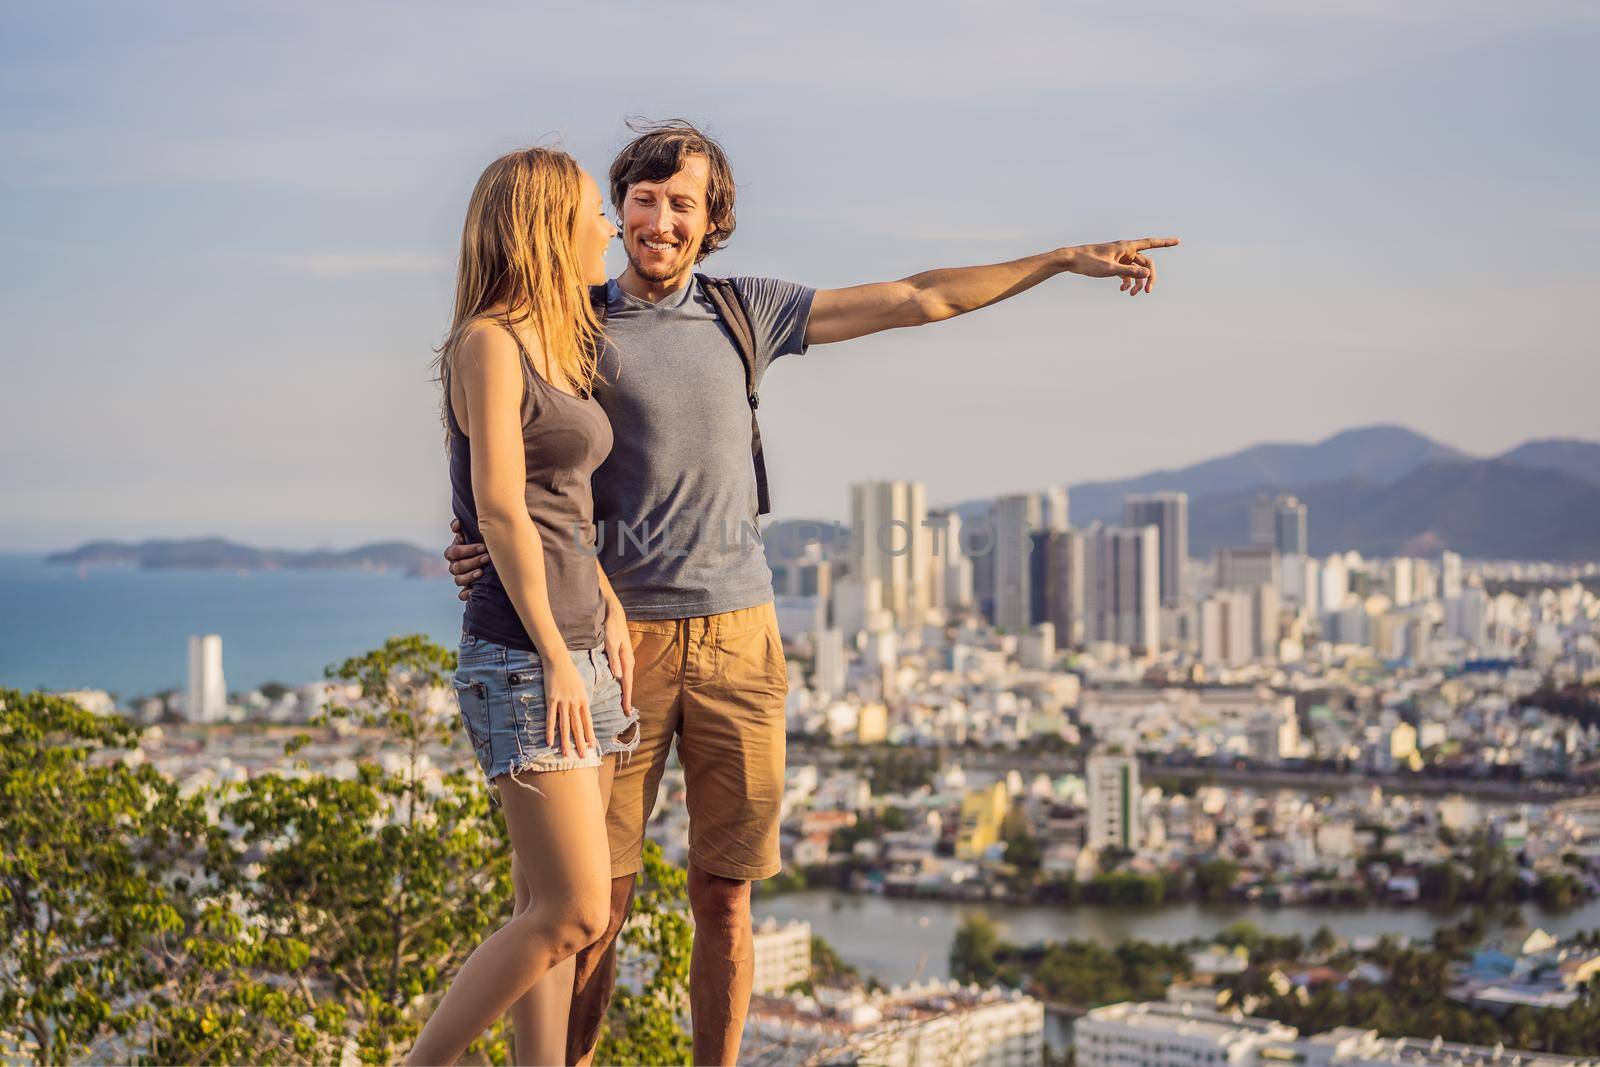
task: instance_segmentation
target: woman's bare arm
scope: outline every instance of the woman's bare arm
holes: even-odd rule
[[[549,726],[554,730],[569,701],[578,702],[571,683],[577,676],[550,605],[541,537],[527,510],[525,448],[522,431],[523,357],[512,338],[499,328],[478,328],[462,341],[454,356],[451,375],[453,392],[458,387],[466,418],[457,418],[471,438],[471,478],[481,536],[509,597],[545,665],[546,699],[550,707]],[[585,695],[580,716],[574,708],[578,747],[594,743]]]
[[[467,417],[458,420],[471,437],[471,479],[481,535],[515,609],[542,657],[547,661],[565,655],[565,644],[550,608],[541,538],[527,510],[525,450],[522,431],[523,358],[514,341],[502,329],[485,327],[476,330],[463,340],[455,355],[451,378],[459,386]]]

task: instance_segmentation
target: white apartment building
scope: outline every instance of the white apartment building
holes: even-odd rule
[[[1087,762],[1088,819],[1086,833],[1087,844],[1090,849],[1115,848],[1136,852],[1141,842],[1141,818],[1140,811],[1141,791],[1138,759],[1134,756],[1108,753],[1094,753]]]
[[[805,921],[792,921],[781,925],[770,916],[754,928],[754,964],[753,993],[781,995],[797,982],[808,981],[811,976],[811,926]]]
[[[226,710],[227,693],[223,670],[221,636],[214,634],[203,635],[191,635],[188,640],[188,681],[186,699],[186,713],[189,721],[200,723],[220,722]]]
[[[1236,1067],[1275,1067],[1282,1064],[1299,1064],[1306,1067],[1600,1067],[1600,1057],[1579,1057],[1446,1042],[1439,1038],[1380,1038],[1376,1032],[1346,1026],[1302,1039],[1295,1028],[1279,1022],[1167,1002],[1120,1003],[1092,1010],[1074,1025],[1074,1045],[1078,1067],[1214,1067],[1223,1063]]]
[[[1042,1003],[1015,990],[969,986],[935,980],[877,994],[819,990],[817,997],[753,998],[740,1061],[755,1065],[806,1063],[869,1063],[886,1067],[1040,1067],[1044,1053],[1044,1009]]]
[[[1125,1002],[1091,1010],[1074,1024],[1073,1041],[1078,1067],[1217,1067],[1221,1064],[1253,1066],[1261,1062],[1257,1053],[1270,1046],[1282,1046],[1297,1039],[1297,1029],[1272,1020],[1249,1018],[1237,1012],[1225,1013],[1163,1002],[1132,1003]]]
[[[816,631],[813,635],[813,664],[810,682],[813,690],[824,700],[836,698],[844,694],[848,675],[848,662],[843,632],[835,628]]]
[[[1384,1040],[1374,1031],[1350,1027],[1341,1027],[1298,1042],[1295,1049],[1305,1067],[1473,1067],[1600,1067],[1600,1056],[1577,1057],[1494,1047],[1446,1042],[1440,1038],[1422,1039],[1411,1037]]]
[[[921,483],[901,481],[879,481],[854,484],[851,490],[851,575],[864,583],[875,579],[880,583],[882,607],[893,615],[895,625],[904,630],[920,625],[927,609],[931,606],[930,577],[930,532],[926,527],[925,487]]]

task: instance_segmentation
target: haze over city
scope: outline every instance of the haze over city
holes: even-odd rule
[[[0,174],[8,414],[0,435],[0,546],[52,550],[92,537],[223,535],[262,544],[306,546],[396,537],[437,544],[448,515],[430,358],[445,326],[457,235],[470,182],[497,151],[555,137],[601,174],[632,115],[686,115],[724,138],[740,182],[740,230],[706,268],[836,286],[1112,237],[1181,233],[1153,295],[1129,301],[1110,283],[1068,278],[956,323],[820,349],[777,364],[762,397],[777,516],[836,515],[852,479],[915,478],[940,502],[1188,463],[1266,439],[1312,441],[1354,425],[1397,421],[1469,452],[1491,455],[1530,437],[1593,436],[1600,363],[1593,359],[1595,121],[1592,57],[1600,23],[1593,3],[1493,4],[1143,6],[1128,12],[1025,5],[892,5],[744,11],[631,6],[580,15],[487,6],[472,33],[456,14],[411,7],[11,7],[4,13]]]

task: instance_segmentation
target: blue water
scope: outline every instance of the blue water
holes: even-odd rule
[[[125,567],[79,568],[45,564],[42,556],[0,554],[0,685],[21,688],[100,688],[126,699],[186,685],[188,635],[213,632],[222,635],[226,683],[231,691],[243,691],[273,680],[293,685],[318,679],[327,665],[375,647],[390,635],[420,632],[453,649],[459,640],[461,607],[449,578],[426,579],[358,571],[146,571]]]

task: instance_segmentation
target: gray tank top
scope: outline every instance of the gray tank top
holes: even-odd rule
[[[595,527],[590,477],[612,449],[613,437],[609,420],[592,396],[574,396],[554,387],[538,374],[515,331],[501,324],[517,343],[523,367],[522,427],[526,468],[525,501],[542,543],[550,608],[568,649],[593,649],[601,644],[604,616],[595,555]],[[471,585],[462,627],[467,634],[523,651],[537,651],[491,561],[483,576]],[[471,443],[454,416],[448,372],[443,380],[450,437],[449,463],[453,509],[468,542],[482,542],[471,478]]]

